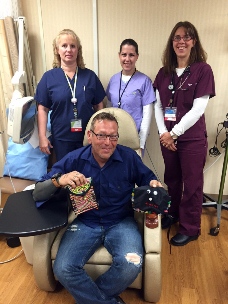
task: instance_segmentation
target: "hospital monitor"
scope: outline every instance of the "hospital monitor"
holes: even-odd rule
[[[36,102],[33,97],[22,97],[24,98],[20,98],[13,101],[9,104],[8,117],[8,122],[7,131],[8,135],[12,137],[12,141],[16,143],[23,144],[27,142],[29,140],[33,133],[35,126],[37,109],[36,104]]]

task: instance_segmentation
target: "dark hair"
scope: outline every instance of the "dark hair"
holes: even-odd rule
[[[98,113],[97,116],[96,114],[92,120],[90,129],[93,130],[94,130],[94,126],[97,120],[98,121],[107,120],[116,122],[116,123],[118,127],[118,122],[115,116],[112,114],[108,112],[100,112],[102,113]]]
[[[118,52],[121,52],[123,46],[126,45],[130,45],[135,47],[135,51],[137,55],[139,55],[138,52],[138,44],[132,39],[128,38],[128,39],[123,40],[120,46],[120,51]]]
[[[173,38],[178,28],[183,27],[185,30],[186,35],[188,34],[195,41],[195,45],[192,47],[189,59],[188,65],[190,65],[195,62],[206,62],[207,58],[207,54],[202,47],[198,33],[194,25],[187,21],[181,21],[176,24],[172,30],[167,42],[167,44],[163,54],[162,61],[166,75],[171,73],[176,69],[177,65],[177,57],[175,51],[174,53],[173,44]]]
[[[54,57],[53,64],[53,68],[56,68],[61,66],[61,61],[60,56],[58,53],[59,41],[62,35],[69,35],[73,37],[76,41],[78,50],[78,53],[76,61],[77,61],[77,66],[82,69],[86,68],[85,67],[84,58],[83,60],[82,51],[82,46],[79,38],[73,30],[67,29],[63,29],[65,30],[60,31],[56,38],[53,41],[53,49]]]

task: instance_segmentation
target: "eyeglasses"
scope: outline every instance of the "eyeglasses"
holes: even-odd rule
[[[117,141],[119,137],[118,133],[117,135],[112,135],[100,134],[96,134],[93,130],[89,130],[97,137],[98,140],[106,140],[108,137],[110,140],[111,141]]]
[[[180,40],[183,39],[183,41],[189,41],[193,38],[191,36],[187,35],[186,35],[182,37],[180,35],[176,35],[175,37],[174,35],[173,41],[178,42],[182,41]]]

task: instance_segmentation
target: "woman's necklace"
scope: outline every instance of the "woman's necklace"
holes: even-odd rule
[[[78,68],[77,66],[75,74],[74,87],[72,88],[71,84],[65,71],[63,70],[67,81],[71,91],[72,95],[71,101],[74,105],[77,101],[77,100],[75,96],[76,90],[77,75],[78,73]]]
[[[169,85],[168,84],[168,89],[171,91],[172,95],[169,101],[168,106],[172,108],[173,105],[175,92],[178,90],[185,90],[187,89],[182,89],[182,87],[188,78],[190,74],[190,66],[187,66],[184,70],[182,74],[181,75],[181,79],[180,77],[176,85],[175,82],[175,77],[174,72],[172,72],[171,77],[171,81]],[[188,74],[182,83],[182,80],[186,72],[188,73]],[[178,72],[177,75],[179,78],[178,74]],[[180,86],[177,88],[175,87]],[[179,71],[175,71],[177,72]]]
[[[179,87],[178,86],[177,90],[185,90],[187,89],[182,89],[182,87],[188,78],[190,74],[190,68],[188,65],[183,72],[181,76]],[[188,72],[188,75],[186,77],[182,83],[183,77],[186,72]]]
[[[126,84],[126,85],[122,93],[123,94],[120,94],[121,88],[122,74],[122,70],[121,73],[120,78],[119,91],[119,95],[118,108],[121,108],[121,100],[124,93],[129,83],[134,75],[136,71],[136,68],[133,74],[132,74],[130,78]]]

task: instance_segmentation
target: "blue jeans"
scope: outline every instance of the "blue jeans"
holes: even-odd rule
[[[127,288],[136,278],[141,271],[143,258],[143,250],[142,239],[137,224],[133,218],[129,217],[117,224],[106,229],[102,226],[91,228],[82,223],[76,218],[68,228],[62,238],[54,265],[54,272],[59,281],[72,295],[78,304],[117,304],[115,297]],[[90,277],[85,271],[83,267],[96,250],[103,244],[113,258],[112,264],[108,271],[103,274],[94,281]]]

